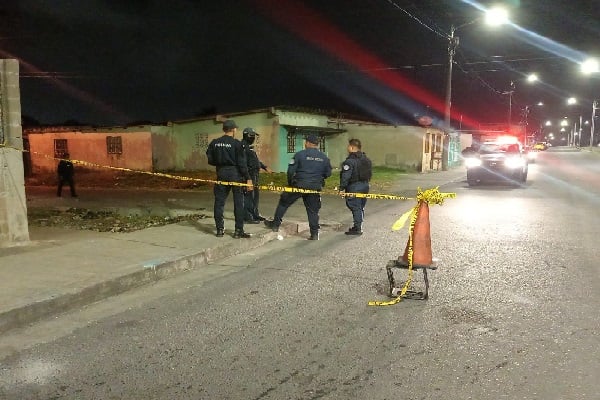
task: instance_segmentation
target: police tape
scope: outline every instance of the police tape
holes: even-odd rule
[[[244,182],[225,181],[190,177],[165,173],[131,169],[130,168],[110,166],[77,159],[68,159],[72,164],[103,169],[108,169],[117,171],[135,173],[166,178],[183,181],[188,181],[228,186],[237,186],[247,188],[251,186],[260,190],[266,190],[276,192],[281,192],[309,194],[337,195],[343,197],[350,197],[370,199],[397,200],[415,200],[415,197],[409,197],[389,194],[369,193],[358,193],[342,192],[335,190],[330,190],[326,189],[321,191],[287,186],[265,185],[250,185]],[[26,153],[37,155],[47,159],[56,160],[64,160],[50,155],[29,150],[20,149],[15,147],[0,144],[0,148],[8,148]]]
[[[408,276],[398,296],[391,300],[387,301],[369,301],[368,306],[384,306],[393,305],[399,303],[406,294],[412,282],[413,274],[413,259],[414,251],[413,240],[414,228],[419,215],[420,205],[424,202],[430,205],[442,205],[447,198],[456,198],[456,193],[443,193],[439,191],[439,187],[428,189],[423,191],[419,186],[417,189],[417,204],[412,208],[401,216],[392,226],[392,230],[401,230],[410,216],[409,235],[407,244]],[[390,281],[393,279],[389,277]]]
[[[385,306],[394,305],[400,302],[410,287],[411,282],[412,284],[413,272],[413,257],[414,253],[413,240],[414,227],[418,216],[418,211],[419,209],[418,204],[408,212],[411,213],[411,221],[409,227],[409,234],[407,255],[408,261],[408,276],[400,292],[394,299],[387,301],[369,301],[368,304],[370,306]],[[390,276],[387,278],[391,280]],[[398,224],[396,222],[394,225]]]
[[[398,296],[391,301],[368,301],[369,306],[384,306],[396,304],[402,300],[409,288],[413,278],[413,237],[414,227],[418,217],[419,207],[420,202],[426,202],[430,205],[442,205],[445,199],[456,197],[456,193],[443,193],[439,191],[439,186],[424,191],[418,186],[416,197],[410,197],[386,194],[364,193],[349,193],[329,190],[321,191],[286,186],[266,185],[254,185],[260,190],[308,194],[333,194],[345,197],[351,197],[371,199],[402,200],[416,200],[417,204],[398,219],[392,226],[392,230],[398,230],[402,228],[410,216],[409,237],[407,245],[408,271],[408,277]],[[165,173],[137,170],[121,167],[107,166],[82,160],[68,159],[74,164],[98,168],[103,168],[125,172],[137,173],[179,180],[216,184],[220,185],[248,187],[248,183],[213,180],[189,177]],[[41,156],[48,159],[63,160],[42,153],[21,149],[0,144],[0,148],[8,148]]]

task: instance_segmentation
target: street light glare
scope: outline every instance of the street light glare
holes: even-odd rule
[[[487,10],[485,14],[485,23],[492,26],[496,26],[508,23],[509,22],[508,17],[508,12],[505,8],[499,7],[494,7]]]
[[[545,126],[552,126],[552,123],[549,119],[547,122],[546,120]]]
[[[577,103],[577,99],[573,97],[571,97],[567,99],[567,103],[568,105],[572,105]]]
[[[581,72],[587,75],[600,72],[600,62],[595,58],[590,58],[582,63],[581,66]]]
[[[539,78],[538,78],[537,74],[533,73],[527,76],[527,80],[530,84],[531,83],[538,81]]]

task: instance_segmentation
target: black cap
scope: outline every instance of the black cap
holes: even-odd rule
[[[234,120],[225,120],[223,123],[223,130],[224,132],[228,132],[234,129],[234,128],[238,128]]]
[[[319,137],[313,134],[308,134],[310,135],[306,136],[305,140],[308,142],[316,145],[320,143]]]
[[[248,127],[243,130],[243,135],[246,136],[259,136],[259,134],[252,128]]]

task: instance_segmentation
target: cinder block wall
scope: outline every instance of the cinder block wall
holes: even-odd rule
[[[4,247],[18,244],[29,241],[29,237],[25,191],[23,161],[23,148],[21,118],[21,110],[19,80],[19,65],[17,60],[5,60],[0,60],[0,208],[0,247]]]

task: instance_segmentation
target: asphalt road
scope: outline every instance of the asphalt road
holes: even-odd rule
[[[409,206],[399,209],[396,203],[368,208],[364,236],[350,238],[338,232],[326,232],[318,243],[295,237],[273,242],[260,249],[94,305],[17,333],[40,343],[0,361],[0,399],[586,399],[600,399],[600,277],[598,261],[600,186],[600,156],[583,152],[562,152],[554,149],[541,154],[538,163],[530,166],[529,179],[525,186],[487,185],[469,188],[464,181],[440,188],[457,193],[457,198],[431,208],[431,232],[434,257],[440,258],[439,269],[430,273],[430,299],[426,301],[405,300],[391,307],[369,307],[368,300],[385,300],[386,284],[385,263],[403,253],[408,233],[390,231],[391,223]],[[415,289],[423,284],[420,274],[415,274]],[[405,279],[405,271],[398,270],[397,280]]]

